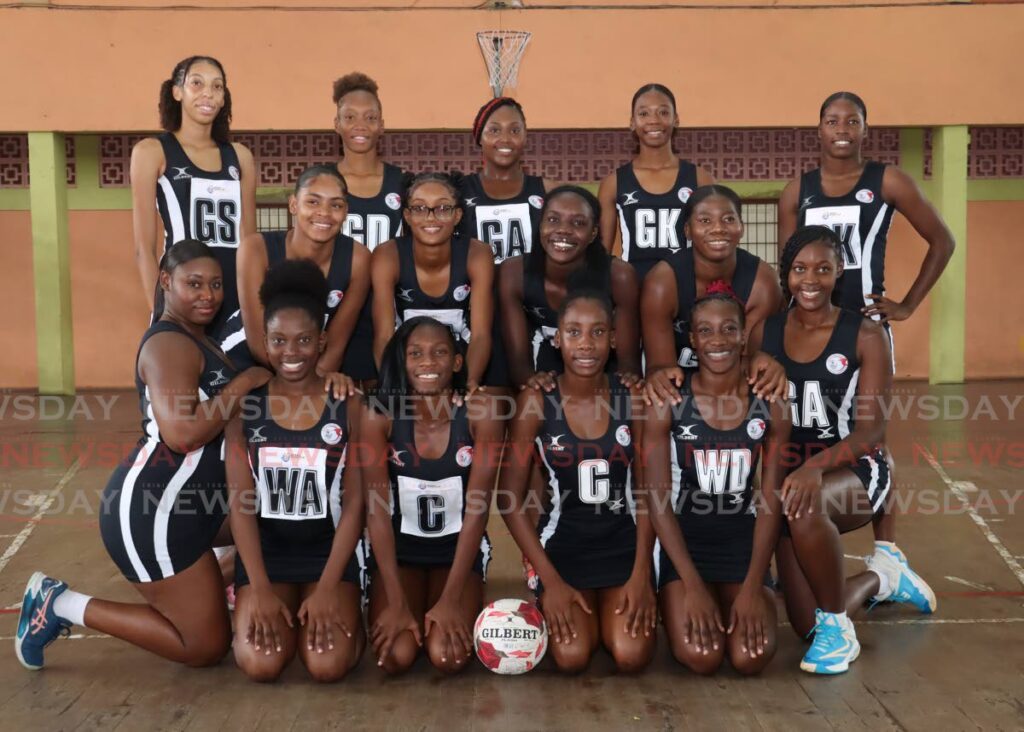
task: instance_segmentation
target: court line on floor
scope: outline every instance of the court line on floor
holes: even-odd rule
[[[1021,584],[1024,585],[1024,569],[991,529],[985,520],[970,503],[962,487],[952,480],[948,474],[927,448],[922,448],[924,457],[963,505],[969,515]]]
[[[993,624],[1013,624],[1024,623],[1024,617],[1011,617],[1007,618],[985,618],[963,619],[937,618],[920,618],[885,620],[855,620],[855,626],[884,626],[917,625],[925,626],[930,625],[970,625]],[[113,637],[105,634],[81,633],[67,636],[61,640],[103,639],[113,639]],[[0,642],[14,640],[15,636],[0,636]],[[778,627],[789,627],[788,622],[780,622]]]
[[[51,507],[60,491],[74,478],[81,466],[83,457],[79,456],[50,491],[45,494],[46,498],[41,504],[37,512],[26,524],[17,535],[0,558],[0,573],[29,538],[46,513]]]

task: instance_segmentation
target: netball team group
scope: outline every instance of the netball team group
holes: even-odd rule
[[[192,667],[217,664],[232,647],[238,667],[253,680],[275,680],[296,655],[317,681],[338,681],[358,663],[366,645],[387,673],[403,673],[423,651],[436,668],[453,673],[467,667],[492,550],[486,530],[493,502],[522,553],[524,572],[548,623],[554,667],[582,671],[601,645],[624,673],[642,670],[653,656],[659,617],[674,659],[700,674],[713,674],[726,659],[740,674],[755,674],[771,661],[777,645],[776,593],[781,592],[790,626],[809,643],[800,668],[818,674],[843,673],[860,653],[852,615],[877,602],[904,602],[927,614],[936,608],[935,595],[899,549],[891,503],[894,471],[881,404],[892,385],[894,358],[890,322],[910,317],[942,273],[955,245],[949,230],[906,173],[862,158],[868,109],[855,93],[832,93],[819,109],[820,165],[789,184],[781,196],[778,269],[738,247],[744,232],[742,202],[735,192],[672,150],[678,115],[673,92],[658,83],[641,86],[630,103],[628,120],[639,147],[635,157],[591,190],[542,179],[523,170],[527,115],[515,99],[500,96],[481,106],[471,126],[482,164],[473,174],[405,173],[378,156],[385,112],[375,81],[360,72],[341,77],[332,90],[342,159],[302,171],[288,201],[291,229],[257,232],[254,156],[228,136],[232,101],[224,68],[212,57],[191,57],[178,64],[160,90],[161,135],[138,142],[130,161],[136,257],[145,291],[155,294],[152,317],[134,361],[143,432],[134,453],[109,477],[99,523],[108,554],[142,598],[138,603],[104,601],[37,571],[26,587],[15,646],[25,667],[42,669],[46,645],[81,624]],[[887,230],[897,210],[929,245],[917,277],[903,299],[890,299],[884,285]],[[841,533],[873,530],[876,546],[861,574],[845,577]]]

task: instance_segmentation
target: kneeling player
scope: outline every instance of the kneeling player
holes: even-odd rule
[[[643,404],[638,391],[625,387],[616,375],[606,373],[606,362],[615,344],[611,303],[603,290],[583,290],[568,294],[561,306],[554,341],[560,351],[565,370],[550,393],[528,388],[520,393],[509,442],[513,450],[501,473],[502,513],[513,537],[541,578],[538,593],[552,639],[550,651],[559,670],[573,672],[584,670],[600,642],[610,651],[620,671],[637,671],[649,664],[655,645],[656,604],[651,579],[651,553],[654,537],[648,520],[642,512],[634,516],[631,477],[636,431],[642,426]],[[551,509],[535,528],[522,508],[533,461],[538,460],[551,488]],[[525,454],[515,448],[527,448],[534,442],[537,447]]]
[[[233,653],[240,668],[254,681],[274,681],[297,654],[317,681],[339,681],[358,661],[365,645],[361,621],[361,578],[363,497],[352,469],[345,470],[347,448],[357,434],[363,406],[358,396],[342,402],[330,398],[315,368],[328,341],[323,326],[329,286],[318,266],[310,260],[289,260],[270,268],[259,293],[263,309],[266,356],[276,375],[264,386],[252,392],[240,418],[228,425],[226,462],[231,500],[230,521],[238,552],[236,568],[236,630]]]
[[[794,308],[769,318],[751,334],[751,340],[784,364],[790,381],[794,425],[792,437],[796,453],[783,487],[787,526],[777,551],[777,562],[791,625],[802,637],[814,630],[814,642],[800,665],[805,671],[827,674],[842,673],[858,656],[860,647],[847,613],[862,606],[867,599],[909,602],[923,612],[935,611],[935,594],[907,565],[905,557],[893,545],[869,558],[869,571],[848,580],[844,578],[841,534],[868,524],[883,510],[891,485],[891,460],[884,446],[885,422],[880,403],[892,387],[889,341],[880,325],[834,304],[837,282],[843,271],[842,244],[836,232],[825,226],[810,226],[795,233],[786,244],[780,263],[780,274],[787,298],[792,297]]]
[[[368,503],[368,525],[375,567],[371,585],[369,612],[370,634],[378,664],[389,673],[400,673],[412,665],[425,636],[427,654],[435,667],[449,673],[462,670],[473,651],[472,625],[481,608],[490,547],[485,531],[504,435],[504,422],[498,418],[493,396],[481,391],[464,400],[458,395],[464,387],[463,360],[451,328],[432,318],[418,315],[403,322],[383,351],[377,394],[364,417],[364,452],[360,457]]]
[[[651,519],[660,542],[655,554],[662,615],[674,658],[699,674],[714,674],[727,654],[732,664],[742,675],[759,673],[775,654],[777,621],[773,594],[763,585],[781,522],[779,491],[782,478],[781,446],[788,438],[790,426],[782,403],[769,405],[756,398],[744,374],[744,308],[724,284],[712,285],[690,310],[690,338],[699,360],[698,371],[687,371],[678,407],[656,409],[646,424],[641,444],[645,460],[643,475]],[[754,476],[760,457],[763,461],[759,495],[755,495]]]

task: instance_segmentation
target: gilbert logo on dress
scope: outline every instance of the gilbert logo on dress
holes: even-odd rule
[[[630,205],[639,204],[638,195],[639,191],[635,191],[629,192],[623,194],[624,198],[622,204],[623,206]]]

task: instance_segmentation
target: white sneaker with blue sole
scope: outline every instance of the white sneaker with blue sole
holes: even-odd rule
[[[894,602],[911,604],[921,612],[927,614],[934,613],[937,608],[937,599],[933,590],[921,577],[910,568],[904,555],[898,549],[894,552],[885,547],[879,546],[872,557],[866,559],[868,568],[880,574],[885,573],[892,591],[886,596],[878,595],[872,598],[872,602]]]
[[[856,660],[860,652],[860,646],[852,623],[848,620],[843,624],[838,615],[815,609],[816,624],[812,632],[815,638],[800,664],[801,670],[811,673],[829,675],[839,674],[847,671],[850,663]]]

